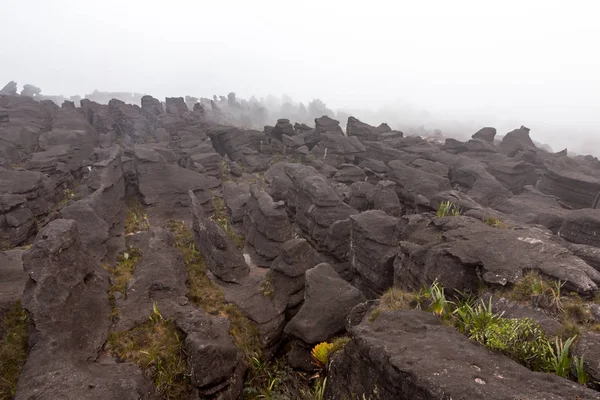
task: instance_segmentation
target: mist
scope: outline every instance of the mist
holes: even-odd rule
[[[600,28],[595,20],[599,6],[592,2],[528,1],[477,2],[469,1],[442,2],[374,1],[357,5],[347,1],[242,1],[214,2],[178,0],[170,1],[106,1],[94,3],[64,0],[19,2],[0,0],[4,16],[0,29],[3,41],[0,51],[0,85],[10,80],[38,85],[44,95],[83,95],[99,91],[151,94],[155,98],[190,96],[210,98],[235,92],[238,99],[256,99],[261,105],[278,98],[279,108],[270,106],[267,123],[273,125],[287,99],[305,106],[319,98],[337,117],[351,115],[375,125],[385,121],[394,129],[432,132],[438,128],[446,136],[467,138],[482,126],[496,126],[500,135],[521,125],[529,126],[533,140],[548,144],[556,151],[566,147],[577,153],[597,153],[600,106],[600,56],[595,50]]]

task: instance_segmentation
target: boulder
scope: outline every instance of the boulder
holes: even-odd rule
[[[528,185],[535,185],[538,179],[538,177],[534,166],[523,161],[512,162],[498,162],[488,164],[487,171],[514,194],[518,194],[522,192],[524,187]]]
[[[527,398],[533,400],[600,399],[599,393],[552,374],[533,372],[498,353],[493,353],[450,327],[444,325],[436,316],[420,311],[383,311],[372,323],[366,318],[358,325],[351,329],[352,339],[333,359],[329,367],[325,398],[356,397],[405,400],[422,399],[454,399],[475,400],[479,399],[498,400]]]
[[[368,210],[371,206],[372,194],[375,189],[375,186],[368,182],[362,181],[357,181],[350,186],[350,194],[349,205],[353,208],[359,211],[364,211]]]
[[[257,253],[266,260],[272,260],[279,255],[282,244],[292,238],[292,226],[288,219],[287,214],[284,201],[274,202],[271,196],[266,192],[259,189],[256,185],[252,185],[246,207],[246,214],[244,218],[244,225],[245,235],[247,243],[254,247]]]
[[[497,133],[496,128],[490,127],[485,127],[474,133],[472,137],[474,139],[480,139],[493,144],[496,133]]]
[[[138,368],[130,364],[101,365],[94,362],[107,338],[107,332],[109,327],[108,276],[87,254],[79,238],[75,221],[59,219],[50,223],[40,231],[31,250],[24,255],[24,269],[29,275],[23,298],[23,305],[31,317],[35,333],[30,339],[30,353],[20,377],[15,398],[21,400],[36,398],[64,398],[95,399],[100,398],[141,399],[155,399],[150,383],[144,379]]]
[[[24,251],[21,248],[7,251],[0,251],[0,274],[3,278],[0,282],[0,320],[2,320],[4,313],[10,309],[16,301],[20,299],[23,293],[24,288],[28,278],[27,274],[23,270],[22,256]]]
[[[572,355],[582,359],[583,356],[583,363],[585,372],[589,375],[590,380],[589,385],[596,390],[600,390],[600,356],[599,352],[600,346],[600,334],[592,332],[583,332],[579,338],[572,351]]]
[[[367,297],[372,298],[376,297],[392,286],[394,278],[394,269],[393,265],[399,239],[399,233],[397,229],[398,220],[379,210],[373,210],[350,216],[351,223],[350,254],[351,266],[355,274],[355,284]]]
[[[365,181],[366,177],[364,171],[360,168],[354,165],[350,164],[341,164],[338,169],[333,178],[335,181],[343,183],[350,185],[354,183],[354,182]]]
[[[313,344],[324,341],[345,330],[345,320],[353,307],[365,300],[360,291],[341,278],[329,264],[321,263],[306,272],[306,285],[303,304],[299,311],[286,326],[284,332],[307,343]]]
[[[383,211],[387,214],[394,217],[400,217],[403,212],[403,208],[396,193],[396,183],[391,181],[383,180],[378,182],[376,186],[370,194],[369,198],[372,205],[373,209]]]
[[[329,132],[335,134],[344,135],[342,128],[339,125],[339,121],[333,119],[327,116],[323,116],[315,119],[315,126],[316,132],[322,135]]]
[[[249,274],[249,268],[242,255],[221,227],[215,222],[205,215],[204,211],[198,200],[190,189],[189,195],[193,216],[194,241],[199,252],[205,260],[207,268],[216,276],[221,280],[234,282]]]
[[[1,90],[0,88],[0,95],[5,96],[12,96],[17,95],[17,82],[13,81],[9,81]]]
[[[25,84],[21,92],[21,96],[33,97],[40,94],[41,93],[41,89],[40,88],[30,84]]]
[[[157,116],[164,113],[163,105],[159,100],[149,95],[144,95],[141,100],[141,107],[143,112],[152,115]]]
[[[362,122],[356,118],[352,116],[348,118],[346,132],[347,136],[357,136],[360,140],[377,141],[381,133],[391,132],[391,128],[386,124],[384,123],[377,127],[372,126]]]
[[[544,163],[544,171],[536,186],[542,193],[555,196],[568,206],[576,209],[592,207],[597,194],[600,190],[600,178],[597,172],[582,165],[577,164],[571,160],[566,160],[565,157],[558,160],[549,160]]]
[[[600,227],[600,209],[581,209],[567,213],[563,223],[558,232],[558,235],[563,238],[572,243],[588,245],[589,246],[600,247],[600,238],[598,234]]]
[[[465,216],[434,218],[430,223],[425,219],[411,223],[402,228],[402,240],[394,265],[394,282],[398,285],[415,289],[431,284],[436,278],[448,290],[476,291],[480,281],[503,286],[514,283],[528,271],[533,269],[550,278],[565,281],[565,290],[574,291],[584,295],[594,292],[600,282],[600,273],[555,241],[551,232],[539,227],[531,227],[516,229],[493,227],[473,218]]]
[[[240,183],[238,184],[231,181],[227,181],[223,183],[223,200],[224,200],[232,223],[242,222],[246,213],[246,207],[250,194],[250,186],[246,183]]]
[[[529,135],[529,129],[523,126],[518,129],[516,129],[508,133],[503,137],[499,147],[506,153],[511,157],[514,157],[518,152],[523,151],[535,151],[537,148],[532,140]]]

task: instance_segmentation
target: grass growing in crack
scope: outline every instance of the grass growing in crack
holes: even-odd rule
[[[171,221],[168,227],[174,235],[176,245],[183,254],[188,273],[188,298],[206,312],[212,315],[216,315],[230,319],[230,334],[235,345],[243,351],[248,359],[261,356],[261,348],[258,330],[241,312],[235,305],[225,301],[222,289],[212,282],[206,273],[207,269],[205,262],[195,246],[192,230],[182,222]]]
[[[461,214],[461,209],[453,203],[449,201],[444,201],[439,204],[436,214],[436,216],[439,218],[451,216],[460,216]]]
[[[260,290],[262,294],[266,297],[273,299],[275,294],[275,289],[273,285],[272,278],[270,271],[265,274],[265,275],[261,283]]]
[[[106,346],[107,351],[121,359],[137,364],[152,381],[156,388],[157,392],[165,398],[171,400],[186,398],[190,390],[189,369],[183,347],[184,333],[179,330],[173,322],[163,319],[156,307],[154,313],[150,316],[148,321],[128,331],[110,333]]]
[[[249,369],[247,378],[245,382],[243,398],[247,400],[264,399],[277,399],[312,400],[318,399],[316,391],[310,388],[310,377],[306,374],[295,371],[288,365],[284,359],[277,359],[272,362],[264,361],[257,357],[253,357],[250,361]]]
[[[115,296],[119,293],[126,297],[127,284],[133,275],[134,271],[142,256],[141,252],[137,249],[130,246],[126,251],[121,253],[117,258],[117,263],[113,266],[105,266],[105,268],[111,275],[111,284],[108,291],[110,306],[111,304],[111,312],[110,316],[112,320],[116,319],[119,314],[117,309]]]
[[[219,225],[224,230],[227,235],[238,249],[244,248],[245,243],[245,238],[241,235],[236,232],[231,225],[227,211],[227,208],[223,199],[216,197],[212,198],[213,212],[211,219]]]
[[[0,400],[8,400],[14,398],[18,380],[21,370],[25,363],[27,358],[28,346],[28,314],[22,307],[20,301],[17,301],[9,311],[5,314],[1,324],[0,332],[2,335],[0,338]]]
[[[148,231],[150,227],[145,209],[143,207],[138,201],[128,207],[127,215],[124,222],[125,234],[131,234],[140,231]]]

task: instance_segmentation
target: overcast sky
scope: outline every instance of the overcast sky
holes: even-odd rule
[[[597,134],[600,115],[600,23],[600,5],[597,1],[511,0],[496,1],[468,0],[421,1],[253,0],[104,0],[100,1],[62,0],[0,0],[2,15],[0,26],[0,80],[36,84],[47,94],[86,94],[93,90],[143,92],[157,97],[190,95],[207,96],[235,91],[240,97],[288,94],[298,101],[321,97],[330,107],[377,107],[396,102],[406,102],[454,119],[477,119],[483,122],[516,121],[531,127],[533,137],[560,146],[559,141],[584,140],[584,135]]]

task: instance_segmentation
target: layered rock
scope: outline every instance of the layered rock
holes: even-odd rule
[[[573,243],[587,245],[596,247],[600,247],[600,238],[598,234],[600,227],[600,210],[583,209],[570,212],[566,215],[563,223],[558,232],[559,236]]]
[[[437,317],[420,311],[403,311],[387,312],[383,311],[372,323],[366,318],[351,330],[353,338],[333,360],[329,368],[325,397],[332,398],[359,396],[401,400],[450,398],[474,400],[483,398],[493,400],[515,399],[558,400],[572,398],[599,399],[600,394],[568,380],[549,374],[533,372],[498,353],[491,352],[450,327],[443,325]]]
[[[398,244],[399,236],[397,229],[397,219],[388,215],[384,211],[374,210],[350,216],[351,226],[350,260],[352,268],[355,273],[355,285],[370,298],[376,297],[392,286],[394,278],[394,269],[393,265]]]
[[[373,141],[377,141],[380,137],[380,135],[387,132],[391,132],[391,128],[387,124],[383,123],[377,127],[372,126],[362,122],[356,118],[352,116],[348,118],[346,132],[347,136],[356,136],[362,140]]]
[[[324,341],[345,330],[346,318],[354,306],[365,300],[360,291],[341,278],[329,264],[322,263],[307,271],[306,272],[306,286],[304,296],[304,303],[298,312],[285,327],[285,333],[297,338],[306,343],[312,344]]]
[[[23,305],[30,314],[36,333],[30,340],[31,351],[20,378],[15,399],[46,398],[69,398],[76,397],[82,399],[113,398],[132,399],[155,399],[150,383],[144,379],[138,368],[128,364],[102,365],[94,362],[106,339],[109,325],[108,278],[86,253],[79,239],[75,221],[59,219],[52,222],[40,231],[32,248],[24,257],[24,269],[29,275],[23,298]]]
[[[485,127],[474,133],[472,137],[474,139],[480,139],[493,144],[496,133],[497,133],[496,128],[490,127]]]
[[[261,190],[254,184],[250,189],[250,196],[247,202],[244,223],[247,243],[254,247],[257,253],[266,260],[272,260],[279,255],[280,250],[283,243],[292,238],[292,226],[288,219],[284,201],[274,202],[271,196],[266,192]]]

